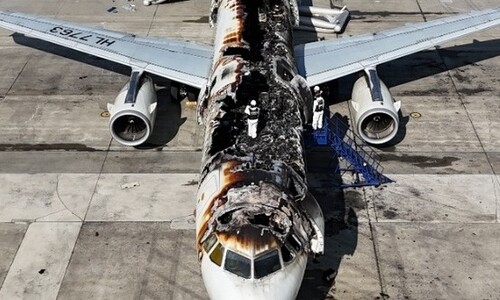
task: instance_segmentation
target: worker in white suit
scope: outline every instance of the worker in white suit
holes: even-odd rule
[[[313,112],[313,117],[312,126],[314,130],[321,129],[323,126],[323,118],[325,105],[325,101],[323,97],[321,96],[322,92],[318,85],[313,88],[314,93]]]
[[[255,100],[251,100],[249,105],[245,108],[245,112],[248,116],[247,122],[248,126],[248,136],[255,138],[257,137],[257,132],[258,122],[260,111]]]

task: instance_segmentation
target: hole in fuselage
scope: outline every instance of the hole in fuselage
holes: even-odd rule
[[[253,219],[250,220],[251,223],[257,225],[266,226],[266,227],[270,226],[270,221],[269,217],[264,214],[257,214],[259,215],[255,215]]]

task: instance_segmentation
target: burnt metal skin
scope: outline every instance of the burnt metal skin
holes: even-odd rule
[[[223,244],[232,241],[229,246],[251,257],[275,244],[282,244],[291,233],[301,241],[303,253],[310,253],[312,240],[316,235],[311,219],[301,202],[312,197],[307,191],[306,176],[302,135],[303,125],[311,116],[312,96],[306,82],[296,71],[292,39],[293,7],[297,6],[294,0],[292,5],[286,0],[213,0],[212,5],[212,21],[217,22],[214,61],[207,85],[201,92],[198,104],[198,121],[205,125],[205,137],[199,188],[197,198],[197,247],[200,260],[204,254],[203,242],[214,232]],[[247,136],[246,116],[244,110],[252,99],[256,100],[260,109],[258,136],[254,139]],[[263,239],[261,235],[244,236],[246,231],[240,229],[250,226],[272,233],[274,239]]]

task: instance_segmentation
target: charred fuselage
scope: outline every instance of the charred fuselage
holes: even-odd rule
[[[226,247],[229,240],[238,253],[251,259],[275,247],[289,247],[293,255],[322,251],[322,216],[314,198],[307,193],[302,133],[303,124],[309,116],[312,98],[304,79],[297,72],[293,55],[291,4],[287,0],[221,0],[213,2],[213,21],[217,23],[214,62],[206,89],[201,92],[198,107],[199,119],[205,126],[205,138],[197,210],[197,246],[200,259],[211,252],[213,241],[206,245],[213,235]],[[247,135],[245,108],[252,99],[256,100],[260,109],[258,136],[254,139]]]

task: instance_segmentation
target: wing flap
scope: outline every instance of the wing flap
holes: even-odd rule
[[[96,56],[134,68],[138,68],[150,73],[195,87],[201,88],[206,82],[211,65],[213,52],[212,47],[195,43],[163,39],[136,36],[131,34],[91,27],[27,14],[7,12],[0,12],[0,26],[26,35]]]
[[[397,28],[384,31],[371,35],[366,35],[350,38],[344,38],[336,40],[321,41],[299,46],[295,48],[296,59],[299,72],[307,81],[310,86],[316,85],[348,75],[370,66],[374,66],[420,51],[433,47],[459,37],[500,24],[500,9],[493,9],[440,19],[420,24],[412,24]]]

